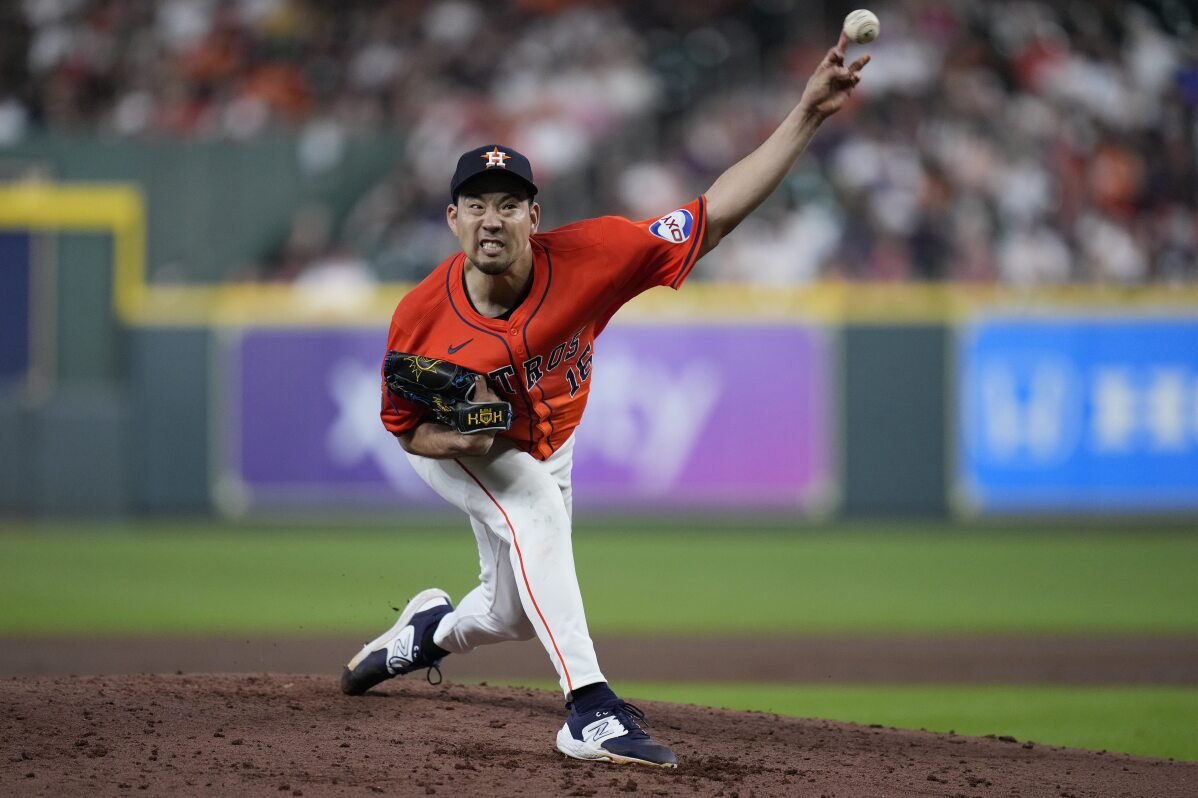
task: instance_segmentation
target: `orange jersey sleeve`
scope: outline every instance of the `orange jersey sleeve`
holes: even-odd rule
[[[688,276],[699,256],[706,225],[706,205],[704,196],[700,196],[690,203],[663,216],[639,221],[632,221],[619,217],[602,217],[604,238],[615,266],[621,272],[616,284],[621,304],[652,287],[667,285],[677,290]]]

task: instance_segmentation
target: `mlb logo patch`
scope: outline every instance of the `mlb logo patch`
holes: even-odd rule
[[[679,244],[688,240],[691,235],[693,227],[693,215],[685,209],[679,209],[659,219],[650,226],[649,231],[654,235],[670,243]]]

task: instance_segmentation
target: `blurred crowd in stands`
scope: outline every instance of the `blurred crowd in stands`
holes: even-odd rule
[[[302,206],[260,276],[276,280],[419,279],[455,247],[444,225],[448,177],[458,152],[487,141],[507,142],[532,158],[548,226],[603,212],[645,218],[667,212],[696,194],[767,135],[797,100],[807,76],[834,40],[850,3],[785,0],[639,0],[633,3],[571,0],[392,0],[11,0],[0,13],[0,144],[40,131],[109,135],[243,138],[281,129],[297,133],[299,157],[334,163],[342,141],[354,135],[394,135],[399,156],[392,171],[349,207]],[[784,285],[824,278],[989,281],[1037,285],[1072,281],[1128,284],[1198,282],[1198,11],[1187,1],[895,0],[873,6],[883,22],[880,40],[862,49],[874,57],[850,106],[829,122],[779,192],[699,266],[698,276]]]

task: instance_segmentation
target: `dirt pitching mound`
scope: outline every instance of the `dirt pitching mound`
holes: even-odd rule
[[[674,748],[682,764],[677,771],[581,762],[564,758],[553,745],[564,716],[561,698],[553,693],[513,688],[392,682],[360,698],[343,697],[332,676],[183,674],[171,676],[14,677],[0,682],[0,795],[304,795],[491,796],[511,791],[528,796],[556,795],[833,796],[1198,796],[1198,765],[1043,746],[1009,740],[963,737],[644,702],[653,734]]]

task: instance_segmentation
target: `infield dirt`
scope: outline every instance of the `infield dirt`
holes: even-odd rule
[[[965,737],[646,702],[652,733],[676,749],[682,765],[675,771],[565,760],[552,743],[564,715],[559,694],[517,688],[393,681],[359,699],[341,696],[334,676],[289,675],[183,674],[175,675],[12,677],[0,682],[0,738],[5,756],[0,766],[0,795],[295,795],[489,796],[516,792],[527,796],[675,795],[744,797],[749,796],[1193,796],[1198,794],[1198,764],[1051,747],[1011,740]]]

